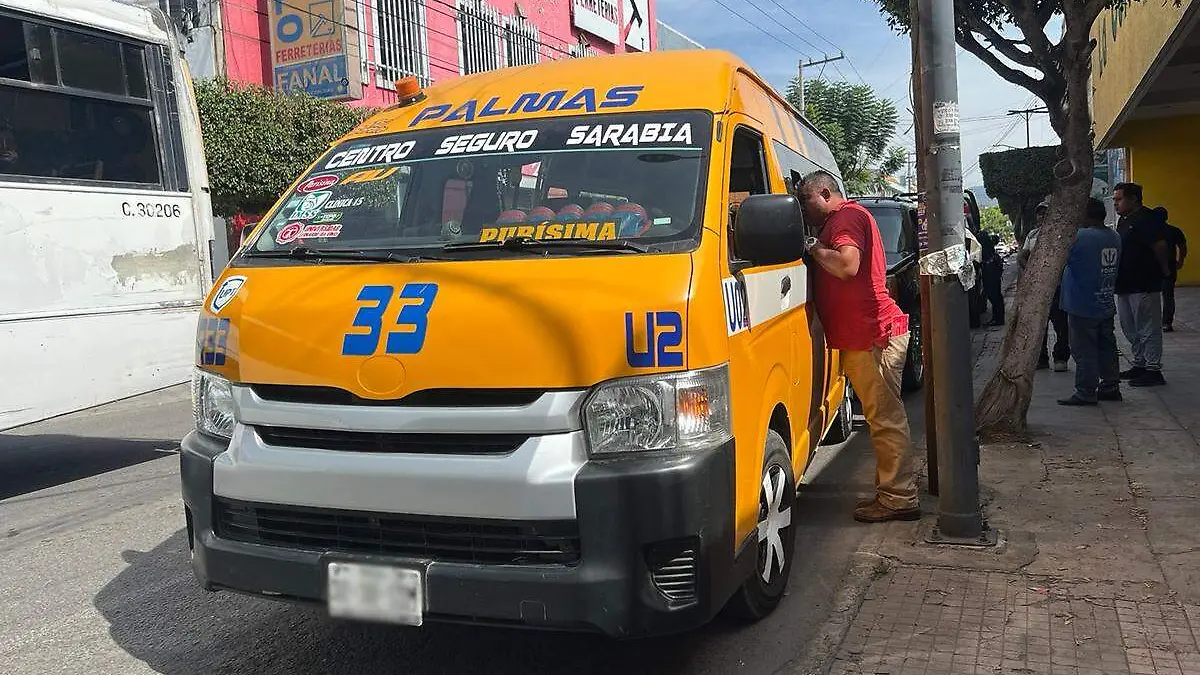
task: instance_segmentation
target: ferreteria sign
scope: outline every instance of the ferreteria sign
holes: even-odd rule
[[[358,13],[347,11],[346,3],[358,0],[267,0],[274,89],[285,94],[304,92],[315,97],[338,100],[361,98],[362,91],[357,52],[357,30],[347,30],[347,20],[354,20]]]

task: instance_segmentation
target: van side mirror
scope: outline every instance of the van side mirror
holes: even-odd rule
[[[802,212],[799,201],[795,196],[783,194],[752,195],[743,201],[738,209],[734,234],[734,243],[737,256],[756,267],[778,265],[794,262],[801,259],[805,252],[805,236]]]

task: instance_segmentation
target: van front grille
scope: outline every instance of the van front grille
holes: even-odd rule
[[[506,521],[389,514],[248,503],[217,497],[214,502],[216,536],[227,540],[307,551],[392,555],[442,562],[507,565],[572,565],[580,560],[580,541],[577,523],[572,520],[536,521]]]
[[[253,384],[249,387],[260,398],[268,401],[317,405],[373,406],[408,407],[522,407],[534,404],[546,391],[538,389],[432,389],[414,392],[399,399],[378,400],[362,398],[349,391],[334,387],[318,386],[264,384]]]
[[[349,452],[409,454],[486,455],[501,455],[513,452],[529,439],[529,435],[509,434],[424,434],[368,432],[260,426],[254,426],[255,431],[267,446],[318,449]]]

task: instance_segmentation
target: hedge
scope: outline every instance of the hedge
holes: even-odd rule
[[[1034,208],[1052,192],[1053,168],[1058,159],[1059,146],[1044,146],[981,154],[980,165],[987,194],[997,200],[1002,210],[1013,223],[1016,237],[1020,242],[1035,224]]]
[[[236,83],[221,78],[197,82],[195,89],[208,169],[213,214],[227,219],[243,213],[256,214],[266,211],[295,178],[331,144],[375,111],[371,109],[353,107],[304,95],[282,95],[258,85]]]

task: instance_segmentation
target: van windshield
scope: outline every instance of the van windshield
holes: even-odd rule
[[[354,139],[333,147],[297,185],[250,246],[247,256],[290,250],[300,246],[321,251],[353,250],[482,257],[515,255],[532,251],[539,255],[587,255],[629,241],[631,251],[675,251],[693,248],[700,232],[704,174],[709,157],[711,113],[689,112],[605,115],[451,127]],[[507,246],[516,240],[534,247]],[[579,243],[597,242],[594,248]]]

